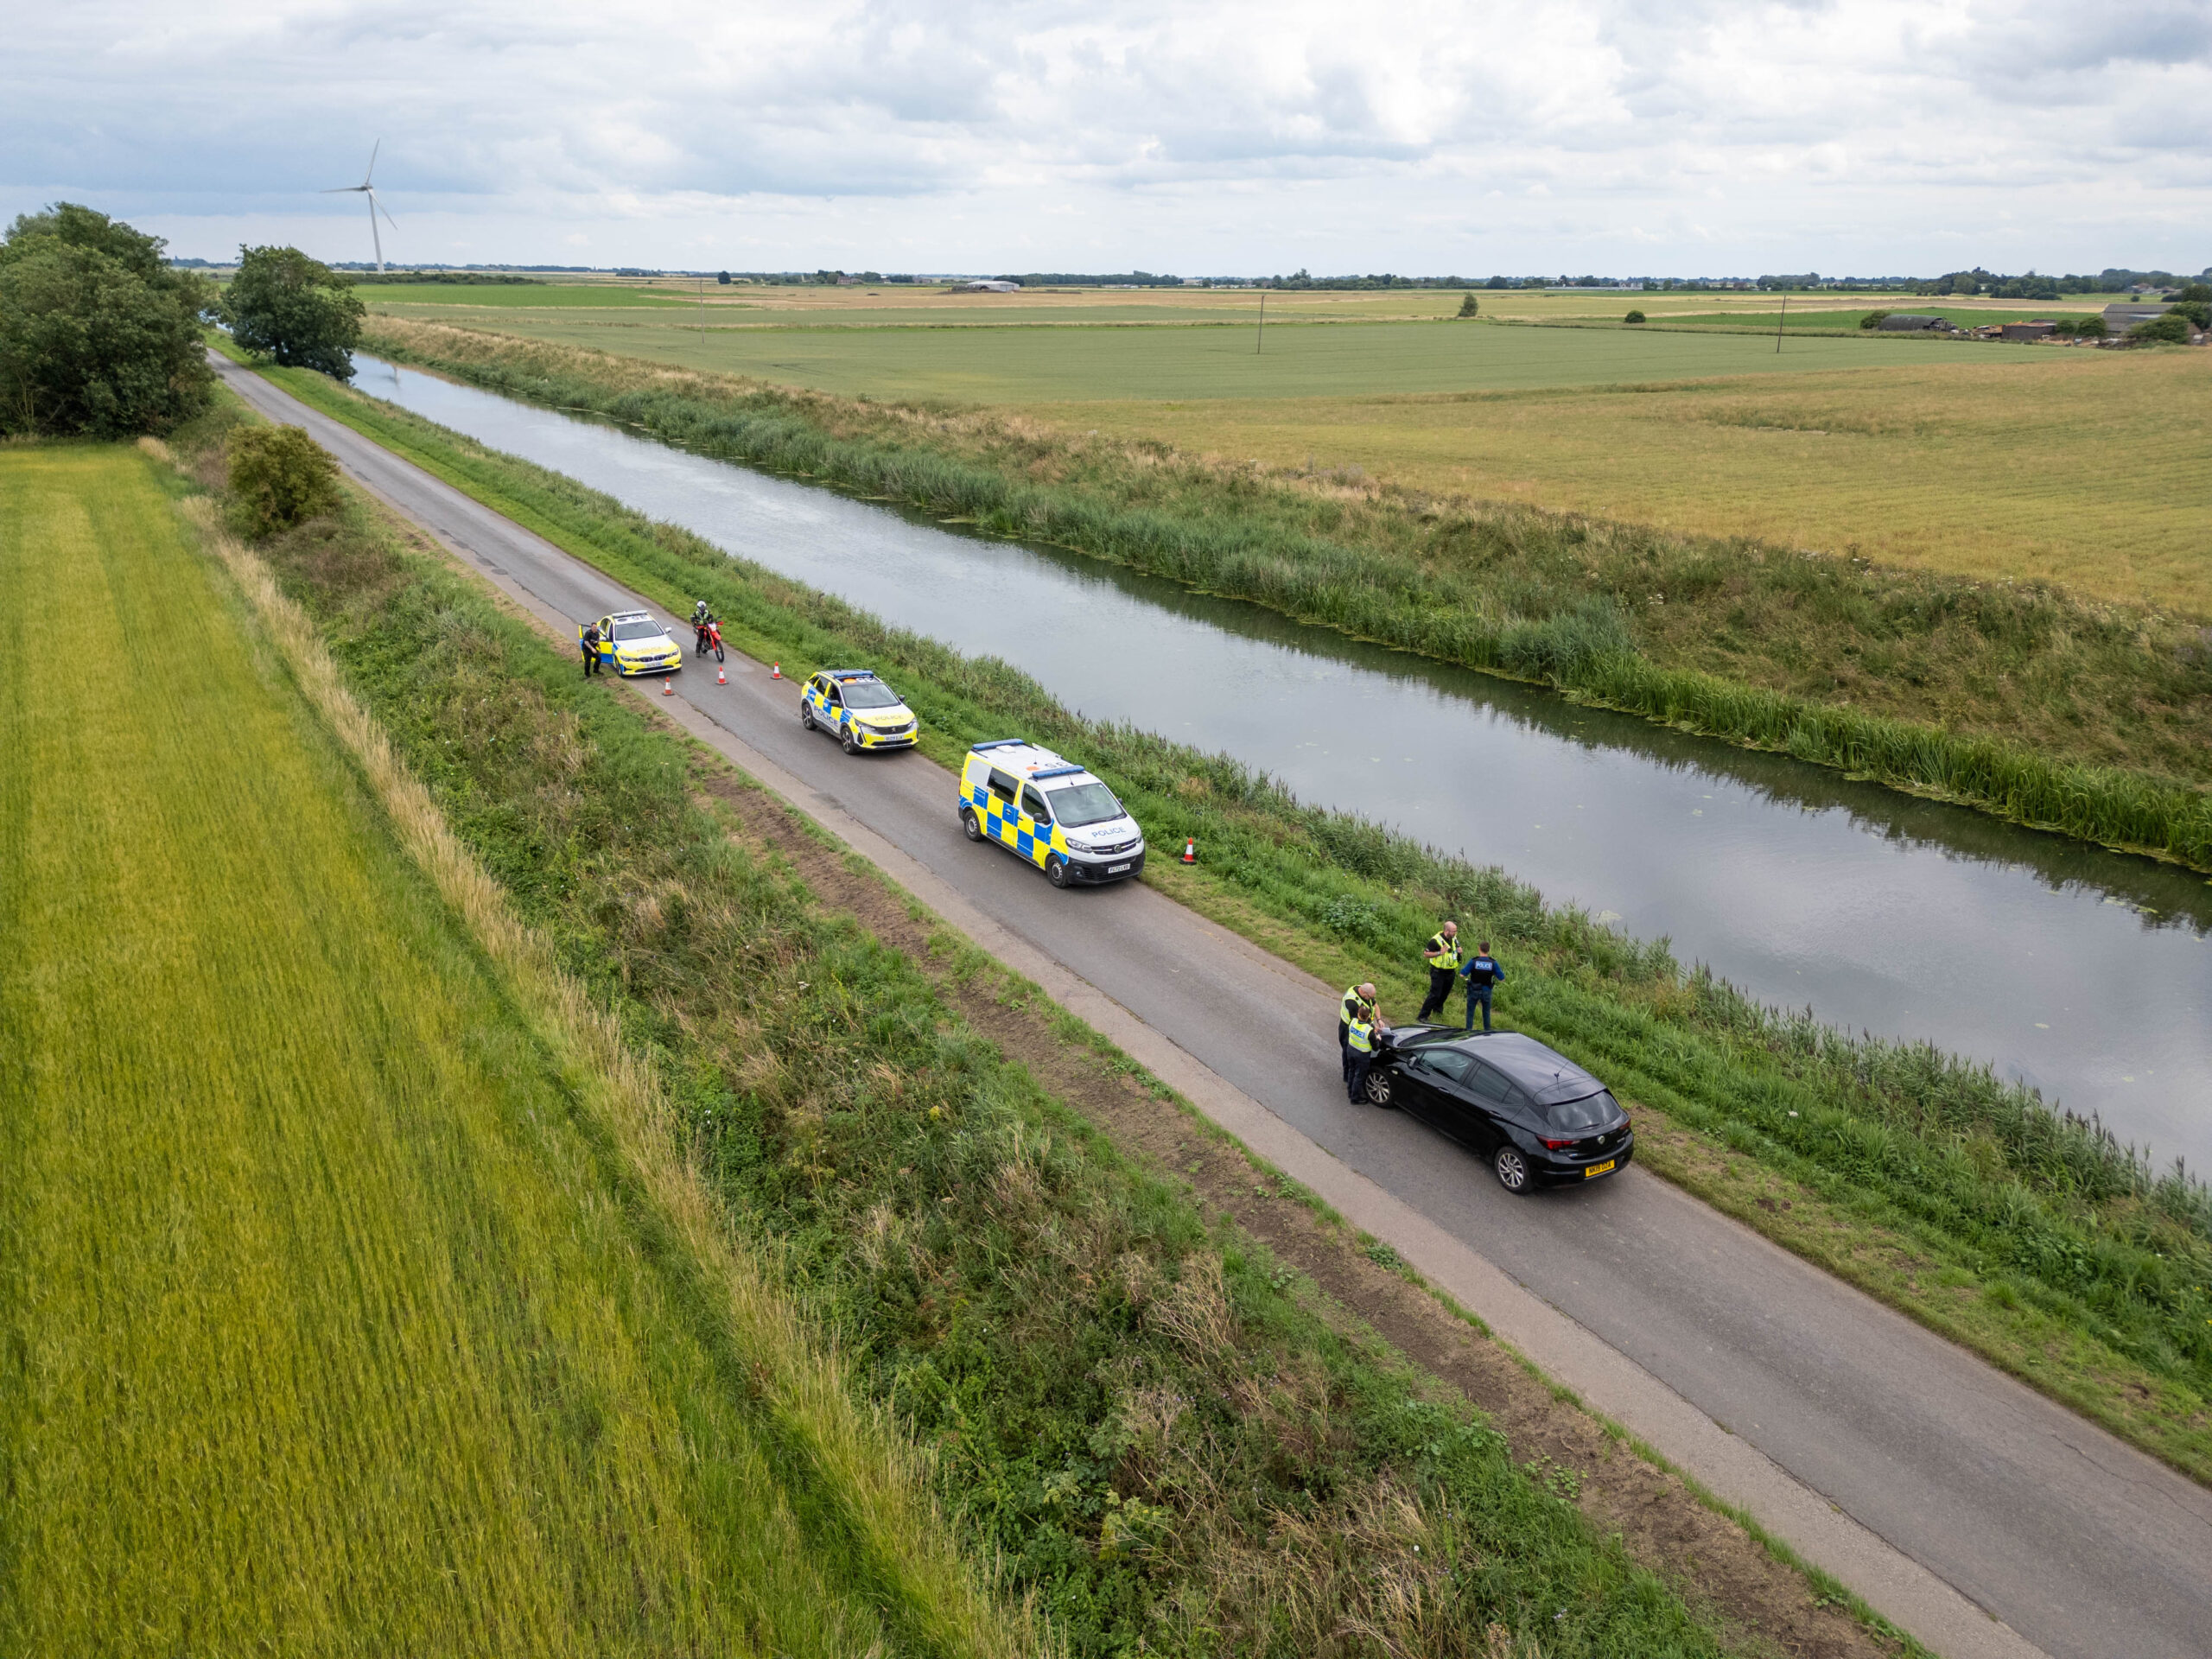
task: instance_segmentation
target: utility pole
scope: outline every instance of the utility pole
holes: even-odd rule
[[[1785,291],[1783,297],[1783,303],[1777,329],[1776,353],[1780,355],[1782,348],[1783,326],[1786,322],[1786,318],[1789,293]]]
[[[1264,312],[1266,291],[1262,287],[1261,295],[1258,334],[1255,337],[1255,354],[1260,354],[1263,345],[1264,327]]]

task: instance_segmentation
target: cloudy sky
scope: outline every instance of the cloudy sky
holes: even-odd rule
[[[370,257],[360,199],[314,194],[359,180],[373,142],[393,260],[946,271],[1147,269],[1185,274],[1327,271],[1694,274],[2202,268],[2212,261],[2212,0],[1521,0],[1498,4],[1387,0],[1120,0],[1116,4],[663,0],[649,8],[556,0],[0,0],[0,213],[82,200],[168,237],[178,254],[226,257],[240,241],[292,241],[328,259]]]

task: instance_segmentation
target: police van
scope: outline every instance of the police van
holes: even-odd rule
[[[918,736],[918,719],[900,697],[869,670],[823,670],[810,677],[801,695],[800,715],[801,722],[809,731],[823,730],[838,738],[848,755],[868,751],[914,747]]]
[[[965,757],[960,780],[959,817],[969,841],[993,841],[1042,868],[1055,886],[1110,883],[1135,876],[1143,868],[1145,849],[1141,829],[1103,782],[1051,751],[1017,738],[976,744]]]

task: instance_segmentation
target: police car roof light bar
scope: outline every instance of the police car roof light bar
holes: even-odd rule
[[[1036,771],[1031,774],[1032,778],[1038,780],[1052,778],[1083,773],[1087,768],[1073,765],[1063,765]]]
[[[1011,747],[1027,747],[1027,740],[1017,738],[1011,738],[978,742],[971,745],[971,752],[979,752]]]

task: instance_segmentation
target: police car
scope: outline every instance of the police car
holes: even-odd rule
[[[667,628],[647,611],[633,610],[613,613],[596,622],[600,636],[598,652],[601,665],[624,677],[679,671],[682,661],[681,652]],[[578,638],[581,647],[584,630],[579,627]]]
[[[800,721],[809,731],[824,730],[839,738],[847,754],[913,747],[918,737],[918,720],[896,693],[871,671],[861,670],[828,670],[816,673],[806,682],[800,702]]]
[[[1104,783],[1049,750],[1017,739],[976,744],[966,755],[961,775],[958,812],[969,841],[994,841],[1042,868],[1055,886],[1107,883],[1134,877],[1143,868],[1145,848],[1140,828]]]

